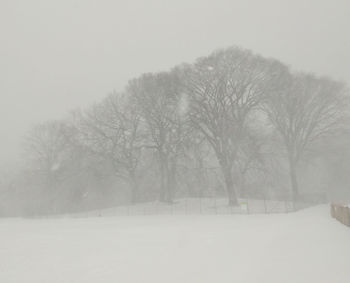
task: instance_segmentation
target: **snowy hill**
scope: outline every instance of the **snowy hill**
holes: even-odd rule
[[[0,224],[0,282],[30,283],[51,282],[49,283],[75,282],[168,283],[226,283],[238,282],[251,283],[256,282],[279,283],[283,282],[300,283],[335,283],[349,282],[350,242],[350,229],[340,224],[329,216],[329,206],[323,205],[288,214],[250,215],[192,215],[188,216],[176,215],[99,217],[79,218],[39,219],[1,219]]]

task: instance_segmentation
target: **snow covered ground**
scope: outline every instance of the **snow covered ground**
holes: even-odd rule
[[[0,219],[0,282],[53,283],[81,282],[106,283],[111,282],[130,283],[174,283],[224,283],[228,282],[251,283],[255,282],[278,283],[286,282],[301,283],[335,283],[350,282],[350,229],[329,217],[329,206],[324,205],[289,214],[249,215],[169,215],[39,219]]]

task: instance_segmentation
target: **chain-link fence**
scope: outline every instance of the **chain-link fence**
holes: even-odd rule
[[[124,205],[75,214],[77,217],[82,216],[107,216],[148,215],[219,215],[242,214],[259,214],[286,213],[293,212],[295,208],[293,202],[289,201],[258,199],[238,199],[238,206],[229,206],[226,198],[206,197],[199,197],[195,198],[182,198],[174,200],[172,203],[165,203],[157,201],[134,204]]]

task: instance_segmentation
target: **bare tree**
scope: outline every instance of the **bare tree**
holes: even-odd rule
[[[250,130],[246,135],[244,140],[240,146],[234,165],[234,174],[236,178],[236,182],[239,186],[239,192],[242,197],[247,197],[253,195],[261,195],[265,192],[262,191],[263,184],[267,170],[265,162],[266,154],[264,147],[266,146],[266,141],[264,137],[260,134],[253,133]],[[261,191],[249,191],[247,187],[247,183],[248,179],[252,182],[253,181],[259,181],[260,183],[258,189]]]
[[[140,125],[140,117],[134,107],[128,101],[127,96],[113,93],[100,103],[97,104],[84,114],[82,116],[77,126],[78,130],[81,134],[81,141],[89,151],[109,161],[110,161],[116,175],[129,183],[131,190],[131,201],[135,203],[139,187],[138,180],[137,171],[141,155],[142,143],[142,135]]]
[[[151,149],[155,149],[157,154],[160,173],[160,201],[172,202],[174,192],[176,183],[176,173],[178,156],[183,148],[186,130],[186,113],[181,90],[181,84],[178,77],[174,72],[166,73],[148,74],[129,82],[128,91],[133,98],[135,103],[138,107],[148,130],[149,136],[147,147]]]
[[[191,121],[195,128],[203,134],[214,150],[224,177],[227,192],[230,205],[237,205],[237,197],[232,173],[233,165],[236,160],[240,145],[246,134],[248,119],[259,105],[266,92],[270,91],[274,84],[273,80],[279,77],[281,72],[285,67],[273,60],[268,60],[253,54],[249,51],[240,49],[235,47],[216,52],[208,57],[199,59],[193,67],[185,74],[186,84],[190,95],[191,117]]]
[[[42,180],[43,186],[47,189],[46,193],[51,197],[51,209],[55,211],[55,203],[57,195],[58,195],[57,188],[62,178],[62,173],[70,157],[69,134],[67,125],[61,121],[50,121],[34,127],[27,136],[25,140],[25,150],[31,171],[38,177],[38,180]]]
[[[298,199],[299,189],[297,177],[297,168],[298,164],[307,151],[311,149],[318,141],[336,129],[342,116],[343,108],[347,101],[346,97],[344,96],[345,88],[343,84],[326,78],[318,78],[309,74],[296,74],[298,75],[288,77],[284,82],[284,86],[280,90],[269,93],[267,100],[266,109],[269,119],[281,137],[287,153],[292,192],[294,200]]]

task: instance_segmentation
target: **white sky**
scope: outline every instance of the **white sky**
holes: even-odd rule
[[[237,44],[267,56],[275,57],[298,69],[324,74],[350,82],[350,0],[344,0],[180,0],[124,0],[42,0],[0,0],[0,164],[19,157],[20,139],[33,124],[49,119],[63,117],[69,110],[79,107],[85,107],[101,98],[114,89],[121,90],[129,80],[143,72],[165,70],[181,62],[191,62],[198,56],[205,55],[218,48]]]

